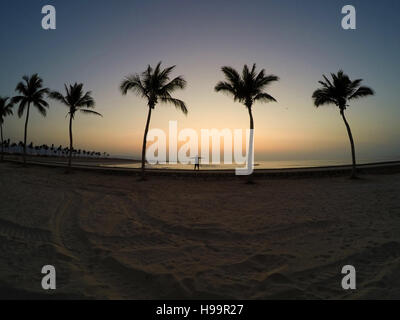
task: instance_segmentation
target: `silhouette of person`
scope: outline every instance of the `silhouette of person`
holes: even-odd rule
[[[195,160],[194,170],[196,171],[196,168],[199,172],[200,168],[200,161],[201,157],[197,156],[194,158]]]

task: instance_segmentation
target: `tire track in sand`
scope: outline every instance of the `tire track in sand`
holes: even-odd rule
[[[54,233],[54,239],[62,253],[73,258],[75,265],[82,271],[82,278],[89,279],[84,285],[92,287],[86,291],[93,291],[97,298],[125,299],[134,298],[138,299],[172,297],[185,297],[187,294],[173,276],[169,274],[162,275],[150,273],[131,266],[126,266],[117,259],[109,252],[95,247],[88,238],[91,236],[81,229],[78,218],[82,208],[91,208],[92,201],[100,201],[101,197],[95,197],[83,195],[75,190],[71,196],[66,196],[55,213],[52,220]],[[171,288],[167,293],[163,291],[162,287]]]
[[[0,219],[0,235],[5,237],[12,238],[20,239],[29,242],[33,241],[36,242],[51,242],[51,235],[50,231],[42,229],[36,228],[27,227],[4,219]]]

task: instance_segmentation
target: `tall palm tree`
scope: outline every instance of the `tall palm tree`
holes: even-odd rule
[[[222,67],[221,71],[225,74],[226,81],[219,82],[215,87],[215,91],[226,93],[233,96],[234,100],[244,104],[248,111],[250,119],[250,130],[254,130],[254,123],[252,109],[255,102],[276,102],[275,98],[265,92],[266,87],[273,82],[280,79],[274,75],[266,75],[264,68],[258,74],[256,71],[256,64],[253,64],[251,71],[247,65],[244,65],[241,76],[234,68],[227,66]],[[250,141],[250,148],[252,148],[252,141]],[[249,182],[251,182],[251,178],[249,175]],[[251,157],[250,153],[248,157]]]
[[[26,151],[27,133],[30,110],[31,104],[39,111],[42,116],[46,117],[46,108],[49,108],[48,103],[44,100],[46,95],[50,92],[48,88],[43,88],[43,80],[37,75],[39,74],[35,74],[30,77],[28,76],[23,76],[23,81],[19,82],[15,90],[21,95],[12,98],[14,103],[19,103],[18,116],[21,118],[26,108],[27,110],[25,124],[24,136],[23,157],[23,161],[26,165]]]
[[[145,180],[145,159],[147,136],[149,128],[152,111],[158,103],[170,103],[180,110],[186,115],[188,112],[186,104],[182,101],[171,96],[172,92],[178,89],[184,89],[186,86],[186,82],[182,76],[180,76],[170,79],[171,72],[175,69],[175,65],[162,70],[160,61],[154,69],[149,65],[146,70],[141,74],[135,74],[127,77],[121,82],[120,89],[123,95],[127,94],[129,90],[133,91],[137,96],[147,99],[148,115],[144,135],[142,149],[142,163],[141,165],[142,179]]]
[[[3,125],[5,117],[6,117],[13,114],[13,109],[12,111],[13,106],[13,102],[11,99],[10,102],[8,97],[0,97],[0,120],[1,140],[1,161],[3,161],[4,157],[4,149],[3,130]]]
[[[69,137],[70,141],[69,154],[68,167],[71,168],[72,160],[72,154],[74,150],[73,146],[72,123],[73,120],[77,111],[79,111],[85,114],[92,114],[102,116],[101,114],[92,110],[95,106],[95,102],[91,95],[91,91],[84,93],[83,88],[83,84],[75,84],[69,86],[65,85],[65,96],[57,91],[53,91],[49,94],[50,98],[55,99],[69,108],[68,114],[69,116]]]
[[[361,86],[362,79],[357,79],[353,81],[340,69],[337,74],[331,73],[332,80],[330,80],[323,74],[323,81],[318,81],[323,87],[318,89],[313,93],[314,104],[317,107],[328,104],[333,104],[338,107],[343,120],[345,124],[351,145],[352,159],[352,171],[351,178],[357,178],[356,169],[356,159],[354,142],[350,126],[345,116],[345,111],[348,106],[348,102],[352,100],[372,95],[374,95],[374,91],[370,88],[365,86]]]

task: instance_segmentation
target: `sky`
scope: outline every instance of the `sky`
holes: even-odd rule
[[[103,113],[103,118],[79,114],[74,121],[74,141],[76,149],[96,150],[117,155],[139,156],[147,113],[146,101],[131,94],[123,97],[119,90],[120,81],[127,75],[144,71],[148,64],[155,65],[161,60],[165,66],[177,65],[173,75],[183,75],[188,83],[186,90],[175,92],[175,97],[185,101],[189,109],[187,117],[170,105],[157,105],[151,121],[151,127],[167,131],[169,121],[178,121],[178,129],[193,128],[200,133],[200,129],[249,128],[249,118],[245,107],[213,89],[217,82],[224,79],[220,67],[227,65],[241,70],[244,64],[252,64],[280,77],[280,81],[272,84],[267,90],[279,103],[258,104],[254,106],[255,130],[255,158],[263,160],[321,160],[350,159],[350,147],[345,127],[336,106],[314,107],[311,97],[323,75],[343,69],[353,79],[360,78],[377,92],[375,96],[352,102],[347,114],[356,143],[358,157],[364,159],[400,159],[399,100],[400,43],[398,35],[400,28],[400,2],[396,0],[370,1],[356,1],[232,0],[161,0],[138,1],[130,0],[81,0],[77,1],[1,0],[0,5],[2,16],[0,20],[1,57],[0,96],[15,96],[15,87],[23,75],[37,73],[43,78],[45,87],[62,92],[65,83],[82,82],[86,90],[91,90],[96,101],[96,111]],[[68,123],[66,107],[49,100],[50,107],[46,119],[33,110],[29,123],[28,140],[38,144],[68,145]],[[24,119],[16,116],[7,119],[4,125],[4,135],[14,141],[23,140]],[[345,30],[341,28],[342,6],[352,3],[357,13],[357,30]],[[49,4],[56,8],[57,30],[45,30],[41,29],[42,7]]]

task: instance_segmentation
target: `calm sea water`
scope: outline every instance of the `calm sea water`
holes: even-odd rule
[[[293,160],[289,161],[255,161],[254,169],[272,169],[295,168],[319,167],[324,166],[334,166],[347,165],[352,164],[348,161],[342,160]],[[147,165],[147,168],[152,169],[166,169],[193,170],[194,164],[179,164],[167,164]],[[200,164],[200,168],[204,170],[227,170],[234,169],[240,167],[244,167],[244,165],[234,164],[222,164],[218,165],[208,164]],[[358,160],[358,164],[378,162],[393,161],[397,159],[374,159],[362,159]],[[132,168],[140,168],[142,164],[138,163],[133,164],[131,163],[124,164],[106,165],[111,167]]]

